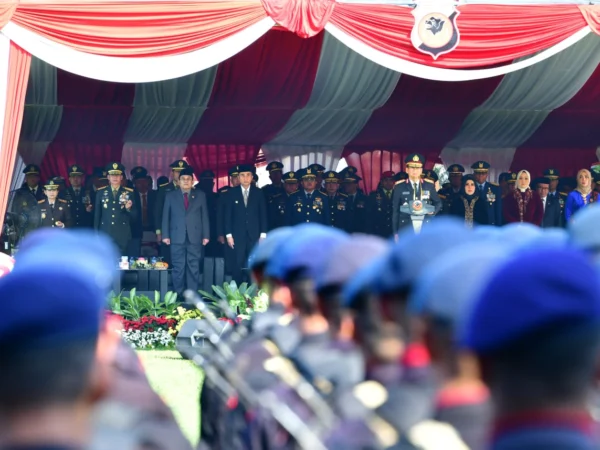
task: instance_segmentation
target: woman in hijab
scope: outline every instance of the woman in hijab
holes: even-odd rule
[[[467,227],[471,228],[476,224],[485,225],[489,224],[488,219],[485,201],[479,200],[476,188],[475,180],[473,175],[465,175],[462,181],[462,187],[458,195],[452,200],[450,214],[463,218]]]
[[[568,194],[565,204],[565,218],[567,222],[570,221],[574,214],[580,209],[588,205],[588,204],[596,202],[598,194],[593,191],[592,175],[590,171],[586,169],[581,169],[577,174],[577,187]]]
[[[517,181],[515,190],[504,198],[503,205],[503,209],[504,223],[530,223],[537,226],[541,226],[544,214],[544,207],[541,199],[538,193],[530,188],[531,177],[529,172],[525,170],[521,170],[517,176]]]

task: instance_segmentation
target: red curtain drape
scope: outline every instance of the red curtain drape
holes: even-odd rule
[[[10,20],[19,3],[17,0],[0,0],[0,29]]]
[[[104,167],[110,162],[116,161],[120,162],[123,149],[123,142],[105,143],[98,144],[79,142],[74,143],[64,142],[55,142],[49,145],[41,165],[41,175],[44,180],[54,176],[61,176],[67,179],[68,175],[67,170],[69,165],[77,164],[83,167],[87,175],[90,175],[95,167]]]
[[[561,176],[575,176],[578,170],[584,168],[588,168],[598,160],[596,153],[596,147],[590,147],[586,148],[519,148],[516,152],[510,169],[513,173],[524,169],[529,171],[534,178],[542,175],[544,170],[548,168],[557,168],[560,172]]]
[[[386,171],[390,171],[398,172],[404,170],[404,160],[411,152],[393,152],[382,150],[374,150],[374,151],[362,153],[363,154],[352,153],[346,156],[345,159],[348,165],[356,167],[361,178],[360,187],[368,193],[376,189],[381,177],[381,174]],[[422,153],[426,160],[425,169],[432,169],[436,163],[440,163],[439,154],[439,150]]]
[[[185,53],[209,46],[239,32],[265,18],[266,14],[260,2],[251,0],[213,1],[139,1],[103,1],[90,3],[82,0],[56,3],[45,3],[21,2],[11,20],[23,27],[49,39],[85,52],[116,56],[156,56]]]
[[[471,4],[458,7],[460,13],[456,20],[457,26],[460,32],[460,42],[456,49],[434,61],[431,57],[416,50],[412,44],[410,36],[414,23],[413,9],[394,5],[367,5],[351,3],[337,3],[329,21],[349,35],[382,52],[401,59],[423,64],[447,68],[462,68],[495,65],[508,62],[548,48],[562,41],[576,32],[589,25],[597,32],[600,27],[591,18],[597,18],[599,9],[597,5],[585,7],[585,16],[577,5],[505,5]]]
[[[128,179],[130,176],[130,172],[134,167],[141,166],[146,168],[149,174],[155,180],[162,175],[170,177],[171,170],[169,166],[174,161],[182,158],[185,148],[179,144],[151,144],[147,145],[132,143],[126,143],[123,148],[121,163],[125,166]]]
[[[7,61],[2,61],[3,65],[7,63],[9,67],[3,66],[0,70],[8,70],[6,101],[6,105],[1,105],[5,110],[4,122],[0,145],[0,173],[4,174],[0,178],[0,224],[0,230],[2,228],[7,206],[7,201],[11,183],[11,177],[15,164],[17,153],[18,142],[20,134],[31,61],[31,55],[10,41],[10,48]]]
[[[261,0],[266,13],[279,25],[303,38],[311,37],[319,33],[324,27],[329,20],[336,4],[336,0]]]
[[[197,175],[204,170],[210,169],[214,171],[216,176],[215,185],[215,190],[228,184],[228,171],[230,167],[239,164],[254,164],[260,147],[249,145],[188,145],[186,152],[186,159],[193,168]]]
[[[364,128],[346,147],[344,154],[359,153],[379,148],[402,151],[429,151],[434,148],[440,150],[455,136],[468,114],[488,98],[499,84],[501,77],[464,82],[446,83],[402,75],[392,95],[385,105],[374,112]]]
[[[197,128],[187,142],[192,145],[254,145],[259,147],[274,137],[285,125],[294,112],[305,105],[310,97],[318,66],[323,35],[302,39],[291,33],[272,30],[235,56],[219,65],[208,108],[203,115]]]

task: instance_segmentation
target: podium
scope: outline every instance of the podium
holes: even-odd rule
[[[435,212],[435,206],[425,203],[421,200],[415,199],[408,203],[403,204],[400,208],[400,212],[410,215],[415,233],[420,233],[424,221],[426,216],[430,214]]]

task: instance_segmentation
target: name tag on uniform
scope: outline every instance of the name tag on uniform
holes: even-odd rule
[[[411,193],[408,191],[404,191],[403,193],[402,191],[402,195],[408,195]]]

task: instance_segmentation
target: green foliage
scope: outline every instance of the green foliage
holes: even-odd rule
[[[213,293],[209,293],[202,290],[198,291],[207,303],[207,305],[218,317],[224,315],[220,304],[225,301],[235,314],[244,319],[249,318],[252,313],[266,310],[268,306],[268,297],[254,284],[243,283],[238,287],[235,281],[223,283],[223,286],[212,285]]]
[[[112,313],[119,315],[128,320],[137,320],[145,316],[153,316],[158,317],[165,316],[169,316],[177,314],[178,303],[177,302],[177,294],[173,292],[167,292],[162,300],[159,292],[155,291],[153,300],[144,295],[137,295],[135,288],[130,291],[128,296],[122,292],[117,295],[112,291],[109,297],[109,308]]]
[[[175,315],[171,316],[167,316],[167,319],[174,319],[178,322],[175,328],[171,330],[169,330],[172,336],[175,338],[180,331],[183,325],[187,320],[194,319],[200,319],[203,317],[201,312],[196,309],[190,310],[186,310],[180,307]]]

